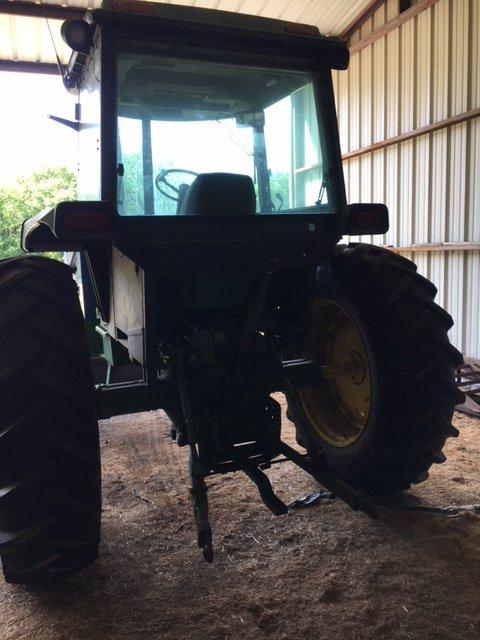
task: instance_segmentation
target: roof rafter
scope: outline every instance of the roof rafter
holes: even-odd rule
[[[41,4],[19,0],[0,0],[0,14],[7,14],[20,16],[46,18],[63,20],[68,19],[81,18],[86,14],[86,9],[75,7],[64,7],[60,5],[50,4]]]
[[[31,61],[17,61],[0,59],[0,71],[22,72],[55,75],[60,75],[60,73],[57,64]]]
[[[343,40],[349,40],[354,33],[384,4],[386,3],[386,0],[371,0],[370,2],[361,13],[361,14],[354,19],[352,23],[345,28],[339,35],[338,37]]]

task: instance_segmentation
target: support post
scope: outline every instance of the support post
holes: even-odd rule
[[[153,174],[152,144],[151,137],[151,122],[149,118],[142,118],[142,147],[143,169],[144,197],[144,211],[145,215],[154,215],[154,197]]]

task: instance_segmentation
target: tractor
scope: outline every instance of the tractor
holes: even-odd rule
[[[23,222],[21,235],[22,255],[0,262],[0,552],[6,581],[14,583],[44,582],[72,574],[93,562],[98,556],[101,514],[100,461],[98,419],[163,408],[171,420],[171,437],[189,452],[190,492],[199,547],[206,561],[213,560],[212,532],[208,517],[207,478],[240,470],[254,482],[265,505],[277,516],[289,509],[276,494],[265,470],[289,459],[350,506],[374,517],[376,512],[372,496],[396,494],[426,479],[431,465],[446,460],[442,450],[448,437],[459,435],[451,423],[455,405],[463,399],[453,380],[462,356],[448,341],[452,318],[434,302],[436,287],[416,272],[415,264],[384,247],[362,242],[338,244],[343,236],[381,236],[388,231],[388,210],[384,204],[347,204],[331,72],[348,68],[349,52],[345,42],[321,35],[316,27],[253,16],[167,4],[110,0],[80,20],[66,21],[61,34],[73,53],[62,74],[65,88],[77,97],[74,119],[55,118],[79,133],[78,201],[62,203]],[[279,393],[284,393],[298,446],[282,441]],[[61,263],[40,253],[61,252],[69,259]]]

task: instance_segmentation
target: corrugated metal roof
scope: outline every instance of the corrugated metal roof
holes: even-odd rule
[[[178,4],[244,13],[316,25],[324,35],[338,35],[352,23],[370,4],[371,0],[166,0],[166,4]],[[56,61],[54,50],[45,18],[0,14],[0,60],[7,60],[52,63]],[[68,48],[63,44],[60,35],[61,20],[48,20],[61,61],[66,62],[69,56]],[[100,7],[101,0],[69,0],[61,3],[63,7],[70,7],[87,9]],[[61,0],[43,0],[44,5],[59,5]]]

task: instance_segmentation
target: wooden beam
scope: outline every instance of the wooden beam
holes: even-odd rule
[[[415,244],[406,246],[396,247],[384,245],[385,248],[395,253],[403,253],[412,252],[416,253],[435,252],[469,251],[480,251],[480,242],[446,242],[444,243],[431,243]]]
[[[0,0],[0,14],[5,14],[30,17],[34,17],[64,20],[77,18],[80,19],[86,14],[87,9],[75,7],[65,7],[60,5],[48,4],[40,4],[32,2],[28,2],[19,0]]]
[[[355,32],[388,0],[370,0],[369,4],[365,8],[360,15],[355,18],[340,34],[338,37],[340,39],[348,41]]]
[[[395,145],[435,131],[462,123],[480,116],[480,108],[476,108],[465,112],[421,127],[412,131],[400,134],[391,138],[348,152],[342,155],[342,159],[346,160],[385,148],[389,146]]]
[[[22,72],[55,75],[60,75],[60,73],[57,64],[50,63],[36,62],[22,61],[4,60],[0,59],[0,71]]]
[[[372,33],[350,47],[350,54],[352,55],[364,48],[372,44],[393,30],[396,29],[422,12],[435,4],[439,0],[419,0],[419,2],[415,4],[409,9],[401,13],[397,16],[374,31]]]

